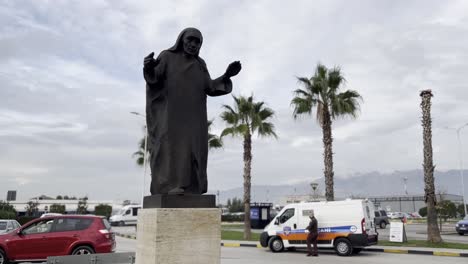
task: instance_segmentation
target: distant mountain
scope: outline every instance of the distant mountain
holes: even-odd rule
[[[407,178],[407,190],[408,194],[424,194],[424,178],[422,170],[411,170],[409,171],[395,171],[391,173],[385,173],[373,172],[362,174],[356,174],[345,178],[339,177],[335,177],[335,196],[338,198],[344,198],[354,196],[402,195],[405,195],[404,179]],[[270,202],[277,203],[284,197],[288,195],[307,195],[312,193],[309,181],[292,185],[252,185],[252,202]],[[461,194],[461,179],[459,174],[459,170],[450,170],[448,171],[435,171],[435,179],[436,189],[449,194]],[[227,199],[236,197],[243,198],[243,187],[220,191],[219,199],[221,203],[226,203]],[[318,181],[319,185],[317,192],[323,195],[325,187],[323,177]],[[468,171],[464,169],[465,179],[465,192],[468,196]]]

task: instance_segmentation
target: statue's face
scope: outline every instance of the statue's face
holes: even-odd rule
[[[199,38],[192,36],[185,36],[183,39],[183,44],[184,52],[190,55],[196,56],[198,54],[201,47],[201,42]]]

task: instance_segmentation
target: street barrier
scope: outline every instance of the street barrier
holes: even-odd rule
[[[85,255],[63,256],[56,256],[47,258],[47,264],[135,264],[135,252],[130,252],[126,253],[119,253],[99,254]]]

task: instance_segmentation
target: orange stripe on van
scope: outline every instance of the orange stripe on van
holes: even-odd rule
[[[326,240],[328,241],[333,240],[338,237],[349,237],[347,236],[351,233],[319,233],[318,238],[319,242],[321,240]],[[279,237],[283,240],[306,240],[308,234],[306,233],[301,233],[299,234],[288,234],[290,235],[280,234]]]

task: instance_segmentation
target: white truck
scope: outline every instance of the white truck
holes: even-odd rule
[[[283,208],[264,230],[260,238],[260,242],[263,247],[269,247],[272,252],[280,252],[285,249],[306,248],[306,240],[308,233],[306,229],[310,221],[309,217],[311,210],[314,210],[315,216],[318,222],[318,230],[319,234],[317,243],[319,248],[334,248],[337,254],[341,256],[348,256],[352,254],[357,254],[365,247],[377,244],[378,238],[374,222],[374,206],[371,201],[363,200],[347,200],[343,201],[323,202],[299,203],[289,204]]]
[[[111,216],[109,220],[110,220],[111,225],[125,226],[126,225],[136,225],[137,223],[137,219],[138,211],[141,207],[141,205],[127,205],[121,208],[117,214]]]

